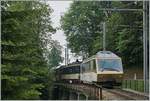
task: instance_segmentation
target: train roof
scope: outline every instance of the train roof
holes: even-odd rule
[[[55,71],[60,70],[60,69],[65,67],[65,65],[59,65],[61,66],[57,66],[55,69]]]
[[[95,54],[97,55],[94,55],[89,58],[84,60],[84,62],[88,61],[92,59],[98,58],[103,59],[107,59],[105,58],[109,59],[116,58],[120,59],[121,58],[112,52],[110,51],[100,51]]]
[[[69,64],[66,66],[77,65],[83,63],[81,62],[73,62]]]
[[[108,51],[100,51],[96,53],[96,57],[101,58],[120,58],[120,57],[113,53],[114,52]]]
[[[80,65],[82,62],[78,61],[80,62],[73,62],[67,65],[62,65],[57,67],[55,70],[59,70],[63,68],[66,68],[72,66]]]

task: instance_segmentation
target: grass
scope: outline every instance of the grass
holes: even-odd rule
[[[144,92],[144,81],[142,80],[124,80],[123,83],[122,87],[125,88],[130,89],[141,92]]]

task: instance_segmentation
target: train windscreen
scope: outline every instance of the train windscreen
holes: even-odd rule
[[[122,67],[122,63],[120,59],[99,59],[98,62],[98,71],[119,71],[117,72],[122,71],[123,71]]]

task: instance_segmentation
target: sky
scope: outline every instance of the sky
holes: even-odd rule
[[[55,27],[60,27],[60,19],[62,15],[66,12],[67,12],[68,8],[69,10],[70,4],[73,2],[71,1],[47,1],[47,2],[53,10],[53,12],[51,16],[52,25],[55,29]],[[65,57],[65,54],[64,49],[66,45],[67,41],[66,43],[66,38],[64,34],[63,30],[57,30],[57,31],[53,36],[52,34],[52,39],[54,40],[58,40],[56,41],[60,42],[60,45],[63,46],[62,52],[62,56]],[[70,62],[76,61],[74,60],[76,59],[70,51],[69,49],[69,56]],[[63,63],[64,65],[64,62]]]
[[[51,18],[53,25],[52,23],[53,27],[60,27],[60,21],[61,15],[62,15],[67,11],[70,6],[70,4],[73,2],[71,1],[49,1],[47,2],[53,10],[53,12]],[[66,39],[65,41],[66,38],[64,34],[63,30],[59,30],[51,37],[54,39],[59,41],[62,46],[64,46],[66,43]]]

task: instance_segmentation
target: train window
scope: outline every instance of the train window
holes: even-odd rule
[[[65,69],[67,70],[67,74],[71,73],[70,72],[70,68]]]
[[[103,60],[98,60],[98,66],[99,64],[98,68],[99,66],[98,70],[101,71],[105,71],[109,70],[114,71],[122,71],[122,63],[120,59],[101,59]]]
[[[93,61],[93,70],[96,71],[96,62],[94,58]]]
[[[86,64],[84,62],[82,65],[82,73],[86,72],[85,71]]]
[[[73,73],[79,73],[79,69],[78,71],[79,67],[77,66],[73,66],[72,69],[73,69]]]
[[[65,75],[67,72],[67,68],[65,69],[64,67],[63,72]]]
[[[87,72],[87,63],[85,63],[85,72]]]
[[[85,70],[84,69],[84,64],[82,64],[82,72],[83,74]]]
[[[85,63],[85,72],[91,71],[90,70],[90,62],[86,62],[88,63]]]
[[[84,68],[85,71],[84,72],[88,71],[87,70],[87,63],[85,63]]]
[[[91,66],[91,71],[96,71],[96,66],[95,59],[94,59],[89,63],[91,63],[90,68]]]
[[[79,73],[79,68],[80,70],[79,66],[75,66],[75,71],[73,72],[78,73]]]
[[[72,69],[72,73],[75,73],[76,71],[76,66],[72,66],[71,69]]]
[[[70,68],[70,73],[74,72],[73,71],[72,67],[68,67]]]
[[[74,66],[73,73],[77,73],[77,66]]]
[[[80,71],[82,74],[82,65],[84,64],[81,64],[80,67]]]
[[[90,61],[90,70],[93,71],[93,61]]]
[[[86,62],[88,63],[83,63],[82,66],[82,72],[86,72],[90,71],[90,62]]]

